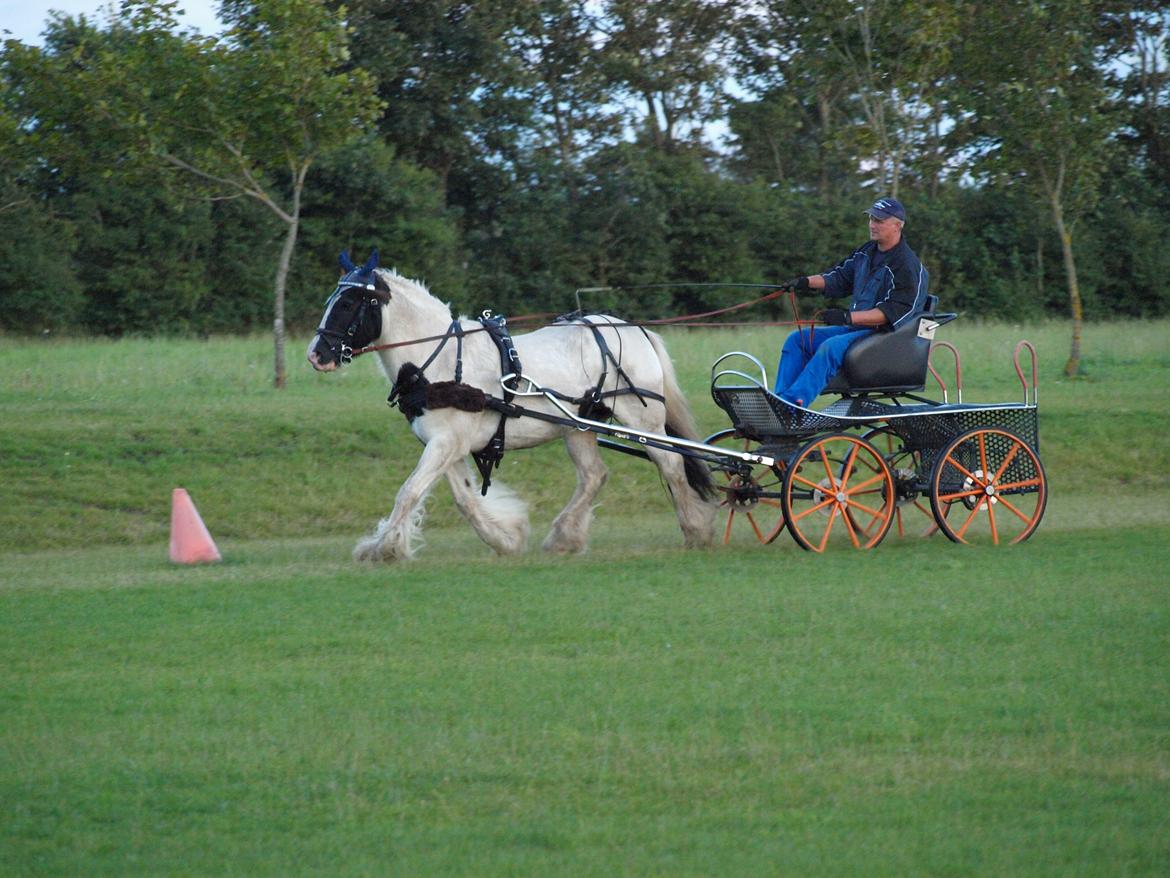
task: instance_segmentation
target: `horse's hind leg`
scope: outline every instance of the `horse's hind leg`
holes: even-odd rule
[[[424,501],[437,480],[467,450],[450,437],[436,437],[426,445],[415,469],[399,489],[391,515],[380,522],[374,534],[359,541],[353,553],[356,561],[387,561],[411,559],[417,551],[424,512]]]
[[[688,483],[682,456],[675,452],[652,448],[646,448],[649,455],[658,468],[669,490],[684,537],[686,547],[708,546],[714,540],[714,529],[717,507],[703,499]]]
[[[514,554],[524,551],[529,533],[529,523],[526,504],[509,489],[498,481],[493,481],[486,496],[480,495],[479,482],[473,475],[467,459],[463,458],[452,465],[447,475],[457,507],[483,541],[499,554]]]
[[[608,471],[600,456],[595,434],[575,431],[566,436],[566,448],[577,469],[577,485],[574,494],[555,520],[543,546],[546,551],[568,553],[583,551],[587,546],[589,529],[592,518],[594,500],[607,479]]]

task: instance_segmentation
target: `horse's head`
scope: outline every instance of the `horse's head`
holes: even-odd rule
[[[317,371],[331,371],[349,362],[355,349],[362,348],[381,336],[382,330],[382,308],[390,301],[390,288],[386,281],[376,270],[378,263],[378,254],[375,249],[362,267],[356,267],[346,252],[340,254],[340,265],[344,273],[326,303],[324,314],[307,351],[307,359]]]

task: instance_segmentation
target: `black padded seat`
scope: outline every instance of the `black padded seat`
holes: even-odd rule
[[[892,332],[878,332],[856,343],[848,349],[841,368],[824,389],[823,393],[835,393],[850,396],[861,395],[911,393],[924,390],[933,331],[930,325],[942,325],[956,318],[957,314],[935,314],[938,296],[930,295],[923,313]]]

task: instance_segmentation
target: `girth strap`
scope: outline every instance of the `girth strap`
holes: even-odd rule
[[[522,366],[503,316],[490,316],[486,313],[479,321],[497,346],[501,362],[501,377],[511,374],[518,375],[522,374]],[[491,472],[501,464],[504,451],[506,424],[508,415],[501,412],[496,431],[485,447],[471,454],[482,479],[481,495],[486,495],[491,483]],[[505,405],[510,404],[515,395],[505,382],[502,382]]]

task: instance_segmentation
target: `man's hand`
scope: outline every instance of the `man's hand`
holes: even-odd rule
[[[836,326],[847,326],[852,324],[851,313],[847,310],[836,308],[830,308],[819,311],[816,316],[824,324]]]
[[[808,276],[801,276],[787,281],[779,285],[779,290],[786,292],[793,291],[800,292],[804,292],[810,289]]]

